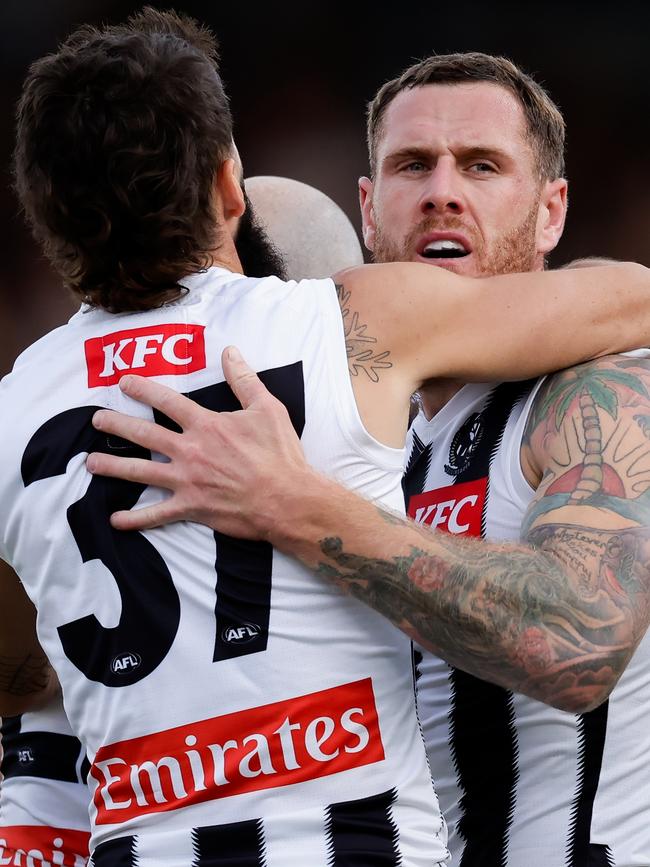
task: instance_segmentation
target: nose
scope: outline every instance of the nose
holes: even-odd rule
[[[461,214],[465,209],[465,205],[461,187],[461,181],[453,161],[441,157],[427,177],[427,181],[420,200],[420,209],[425,215],[432,212]]]

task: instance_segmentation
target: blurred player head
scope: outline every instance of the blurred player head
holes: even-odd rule
[[[87,302],[114,312],[152,308],[182,294],[179,279],[216,263],[239,268],[234,242],[245,207],[241,163],[232,139],[232,117],[218,70],[217,43],[211,32],[187,17],[146,8],[123,25],[78,28],[56,52],[32,64],[18,108],[14,183],[35,235],[68,286]],[[241,230],[242,249],[250,251],[255,234],[248,214]]]
[[[325,277],[345,268],[363,264],[363,255],[356,232],[352,224],[341,208],[325,194],[310,185],[284,177],[259,176],[245,180],[245,188],[253,207],[253,213],[283,257],[287,277],[293,279]]]
[[[368,110],[368,137],[371,177],[359,180],[365,244],[378,261],[422,261],[472,276],[543,268],[545,256],[556,246],[562,232],[566,210],[566,182],[564,178],[564,120],[545,90],[507,59],[476,53],[428,57],[379,89]]]

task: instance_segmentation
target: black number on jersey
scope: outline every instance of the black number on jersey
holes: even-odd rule
[[[103,627],[93,613],[57,628],[66,657],[90,679],[114,687],[136,684],[156,669],[171,649],[180,622],[180,600],[168,568],[158,551],[141,533],[115,531],[108,520],[112,512],[134,507],[146,486],[137,483],[94,476],[84,496],[67,509],[68,522],[84,563],[99,559],[114,577],[121,597],[121,615],[116,627]],[[238,540],[215,532],[217,588],[215,611],[216,631],[213,660],[217,661],[266,650],[271,600],[272,548],[268,543]],[[70,459],[92,451],[150,458],[148,450],[97,432],[90,422],[98,406],[69,409],[45,423],[32,437],[23,456],[21,469],[24,486],[65,473]],[[267,388],[286,405],[296,433],[301,436],[305,420],[304,385],[301,362],[258,374]],[[241,407],[225,381],[187,394],[206,409],[231,412]],[[156,421],[174,430],[174,423],[156,411]]]

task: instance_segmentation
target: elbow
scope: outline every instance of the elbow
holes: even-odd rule
[[[620,660],[602,660],[597,670],[572,669],[565,670],[559,675],[555,672],[547,672],[529,692],[532,697],[559,710],[573,714],[583,714],[594,710],[607,701],[622,672],[614,662],[620,664]]]
[[[608,698],[613,688],[614,682],[607,688],[581,690],[569,695],[551,696],[547,703],[559,710],[576,715],[584,714],[594,710],[604,703]]]

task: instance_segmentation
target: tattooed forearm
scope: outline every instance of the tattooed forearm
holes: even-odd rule
[[[410,525],[408,532],[415,538],[407,553],[385,559],[364,557],[347,551],[340,538],[323,539],[320,570],[448,662],[472,674],[568,710],[583,710],[602,701],[624,668],[641,636],[648,618],[647,601],[650,590],[648,563],[650,551],[645,532],[634,529],[612,532],[552,524],[530,531],[530,545],[487,544],[477,540],[432,533]]]

